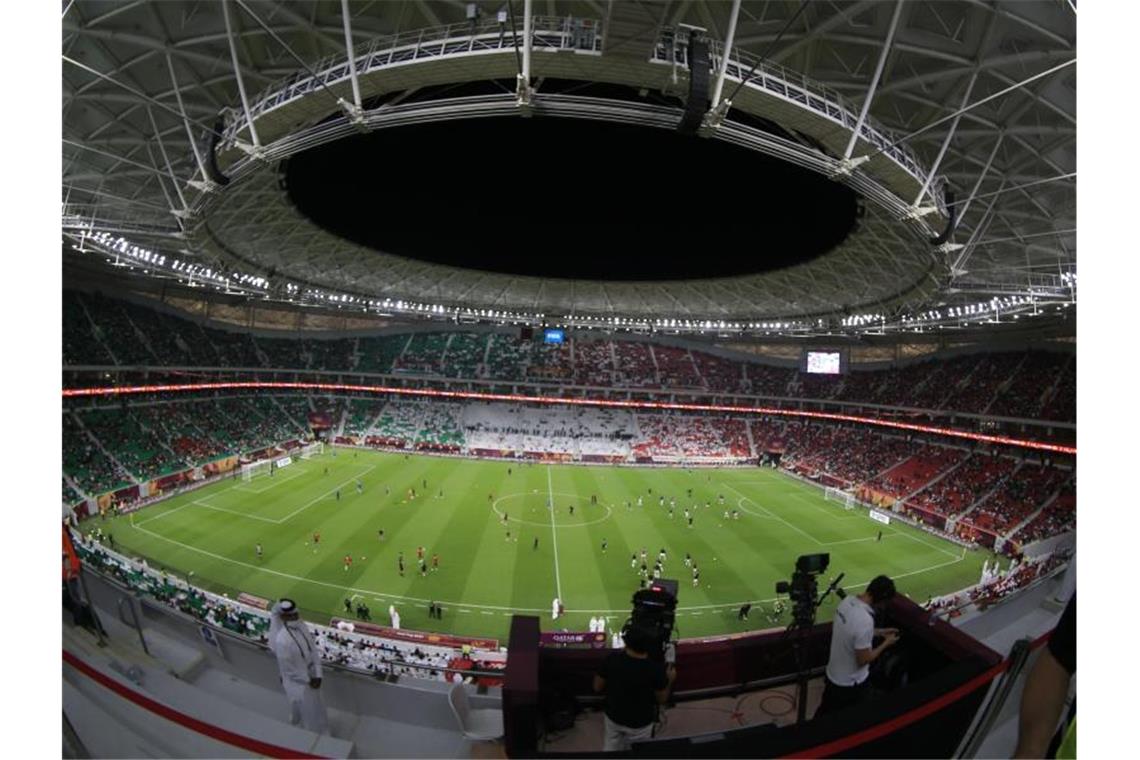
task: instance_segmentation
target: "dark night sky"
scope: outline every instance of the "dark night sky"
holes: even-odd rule
[[[852,229],[857,202],[852,190],[795,166],[722,142],[658,129],[550,117],[478,119],[386,129],[345,139],[293,156],[284,170],[290,197],[301,211],[328,231],[376,250],[437,263],[503,273],[565,278],[637,281],[716,277],[771,271],[813,259],[838,245]]]

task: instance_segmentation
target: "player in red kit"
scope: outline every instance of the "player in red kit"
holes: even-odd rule
[[[351,567],[352,563],[352,559],[351,555],[346,554],[344,558],[344,570],[347,571]]]

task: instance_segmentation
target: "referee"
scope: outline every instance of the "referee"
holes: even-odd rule
[[[863,593],[845,598],[836,608],[823,696],[815,717],[840,710],[863,701],[869,690],[868,680],[870,664],[898,641],[898,631],[894,628],[878,629],[874,627],[874,613],[883,609],[896,592],[894,583],[888,576],[880,575],[873,579]],[[871,647],[874,636],[882,636],[884,640],[876,647]]]

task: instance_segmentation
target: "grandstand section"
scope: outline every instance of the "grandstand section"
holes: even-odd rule
[[[652,665],[674,639],[677,673],[654,744],[627,749],[634,756],[1015,756],[976,737],[996,727],[1072,585],[1077,523],[1076,5],[1042,0],[862,2],[395,2],[71,0],[63,6],[61,489],[63,521],[65,739],[95,737],[92,747],[65,745],[65,756],[595,756],[602,744],[593,675],[653,609]],[[827,667],[836,605],[887,573],[901,593],[875,609],[881,640],[866,704],[808,715],[867,671]],[[468,705],[487,720],[491,746],[476,745]],[[297,677],[287,676],[295,634],[308,625]],[[294,600],[305,623],[282,625],[282,599]]]
[[[65,315],[91,314],[109,351],[132,358],[112,364],[107,353],[91,355],[88,341],[65,345],[64,365],[82,366],[97,361],[101,367],[136,364],[157,367],[183,367],[188,359],[208,359],[198,366],[312,370],[317,372],[454,378],[630,389],[680,390],[859,403],[1064,422],[1074,419],[1074,363],[1066,352],[1019,351],[935,359],[883,369],[856,369],[841,378],[801,376],[793,369],[650,342],[570,337],[563,345],[546,345],[507,334],[447,331],[315,340],[243,335],[226,329],[204,328],[191,321],[124,301],[66,291]],[[147,351],[134,324],[162,324],[163,344],[155,335],[147,343],[157,351]],[[199,345],[198,352],[173,351],[171,347]],[[127,309],[136,315],[133,321],[125,319]]]

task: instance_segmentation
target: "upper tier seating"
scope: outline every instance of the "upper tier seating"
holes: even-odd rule
[[[563,345],[545,345],[538,338],[522,340],[515,334],[448,329],[356,338],[270,337],[260,332],[256,337],[235,327],[215,328],[129,302],[98,295],[64,291],[64,365],[98,365],[308,369],[337,373],[355,372],[376,374],[403,373],[514,382],[570,383],[636,389],[690,389],[724,393],[744,392],[763,396],[820,399],[1064,421],[1075,420],[1075,365],[1070,354],[1043,352],[1016,352],[964,355],[875,370],[854,369],[845,376],[808,376],[794,369],[719,357],[691,348],[639,341],[571,335]]]

